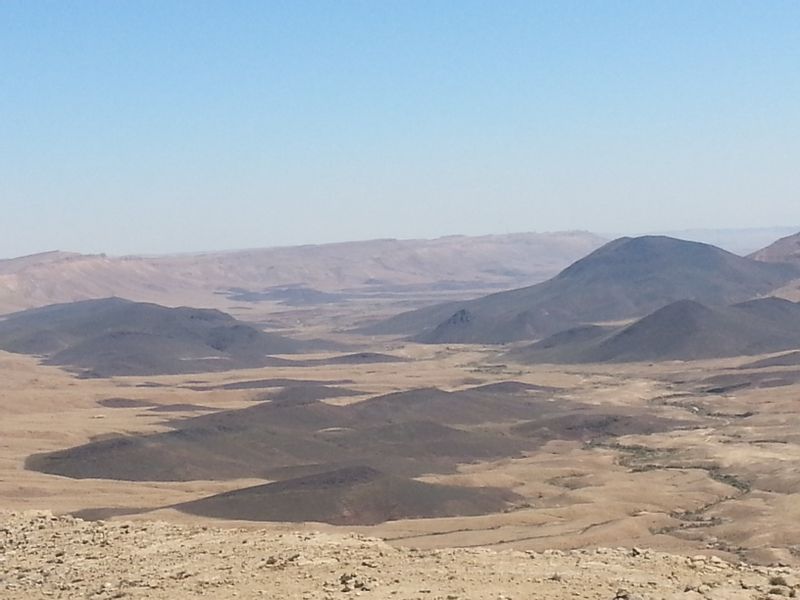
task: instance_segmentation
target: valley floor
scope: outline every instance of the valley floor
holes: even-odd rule
[[[400,363],[277,368],[186,376],[82,380],[30,358],[0,352],[0,510],[18,512],[0,521],[0,598],[115,596],[176,599],[175,590],[226,598],[233,589],[242,597],[330,597],[361,580],[376,598],[521,598],[536,592],[536,598],[610,598],[622,587],[645,598],[669,598],[695,585],[714,598],[763,597],[769,573],[707,561],[698,569],[685,559],[662,556],[655,551],[685,556],[713,555],[729,563],[786,564],[798,567],[800,551],[800,440],[797,433],[799,385],[795,368],[741,370],[742,361],[603,367],[521,367],[499,363],[494,349],[432,346],[376,347],[411,359]],[[259,390],[219,388],[227,383],[267,377],[343,381],[346,388],[372,395],[431,386],[449,390],[509,380],[559,388],[558,398],[683,421],[679,429],[591,440],[552,441],[523,456],[461,465],[456,472],[423,475],[421,481],[479,487],[488,485],[508,489],[526,500],[510,511],[480,516],[397,520],[371,526],[337,526],[320,523],[272,523],[220,520],[179,512],[170,506],[265,482],[261,479],[173,482],[73,479],[24,469],[25,460],[34,453],[55,451],[112,435],[137,435],[169,430],[169,420],[250,406]],[[108,521],[100,525],[50,517],[31,523],[30,510],[48,510],[58,515],[79,514]],[[617,546],[651,548],[650,558],[586,550]],[[334,398],[330,403],[355,403],[368,396]],[[202,527],[233,527],[231,533],[210,532]],[[384,539],[382,543],[351,537],[355,534]],[[105,573],[114,587],[102,591]],[[140,402],[110,402],[110,397]],[[272,556],[277,562],[257,567]]]

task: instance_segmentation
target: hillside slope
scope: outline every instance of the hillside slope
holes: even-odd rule
[[[798,276],[799,268],[781,264],[770,264],[740,257],[710,245],[659,236],[648,236],[639,238],[622,238],[609,243],[568,267],[555,277],[541,284],[486,296],[465,302],[452,302],[401,314],[364,329],[369,333],[416,334],[414,340],[427,343],[502,343],[546,336],[581,324],[628,319],[642,316],[672,302],[687,299],[711,305],[726,305],[766,294]]]
[[[751,254],[749,258],[765,262],[776,262],[795,263],[800,264],[800,232],[780,239],[768,246]]]
[[[545,362],[566,363],[689,360],[759,354],[792,349],[800,347],[800,304],[776,298],[766,298],[721,308],[712,308],[690,300],[678,301],[660,309],[628,326],[572,330],[552,336],[532,345],[513,351],[511,356],[524,362]]]
[[[46,363],[65,366],[93,376],[160,374],[215,371],[264,365],[267,354],[298,353],[304,344],[275,334],[268,334],[243,323],[220,311],[185,307],[169,308],[153,304],[133,302],[118,298],[107,298],[44,307],[12,314],[0,320],[0,348],[6,351],[43,356]]]

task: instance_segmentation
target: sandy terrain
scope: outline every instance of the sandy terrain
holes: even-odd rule
[[[736,360],[681,364],[554,368],[497,364],[495,350],[464,346],[438,347],[409,345],[392,351],[415,360],[401,363],[276,368],[187,376],[78,380],[56,368],[39,366],[33,358],[0,354],[0,369],[4,383],[0,398],[0,510],[51,510],[58,514],[90,510],[89,514],[141,521],[159,519],[185,524],[212,523],[270,531],[317,530],[328,532],[351,531],[383,538],[393,545],[429,548],[488,546],[498,550],[532,550],[635,546],[685,554],[711,553],[732,561],[797,564],[800,539],[800,439],[797,435],[797,384],[707,394],[703,380],[717,374],[740,376]],[[199,414],[190,406],[183,412],[154,412],[149,405],[198,405],[213,410],[247,407],[258,390],[191,389],[265,377],[347,381],[346,387],[370,395],[427,386],[451,390],[484,383],[514,380],[562,388],[561,397],[604,406],[629,407],[692,421],[697,425],[676,431],[619,437],[608,443],[553,441],[521,458],[462,465],[457,473],[422,476],[423,481],[473,486],[489,485],[508,488],[526,499],[526,505],[509,512],[485,516],[402,520],[371,526],[342,528],[319,523],[258,523],[215,521],[164,508],[217,493],[266,482],[259,479],[223,481],[137,482],[65,478],[24,470],[24,460],[33,453],[58,450],[111,434],[133,434],[168,430],[167,420]],[[108,398],[138,399],[148,405],[119,409],[97,403]],[[357,402],[365,396],[334,398],[331,403]]]

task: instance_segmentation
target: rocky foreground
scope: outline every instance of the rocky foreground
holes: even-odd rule
[[[337,599],[350,597],[435,600],[568,599],[737,599],[794,597],[800,586],[799,572],[784,567],[770,568],[728,563],[714,557],[682,557],[636,549],[603,549],[566,552],[495,552],[484,549],[414,550],[393,548],[378,540],[352,535],[346,536],[317,533],[284,534],[267,531],[178,526],[164,523],[87,522],[45,513],[0,513],[0,598],[19,599],[42,598],[146,598],[150,599],[213,598]]]

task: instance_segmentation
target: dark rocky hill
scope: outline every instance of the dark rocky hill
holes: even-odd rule
[[[566,400],[554,402],[552,389],[511,382],[448,392],[432,387],[381,395],[341,407],[307,398],[295,403],[282,398],[244,408],[172,421],[173,430],[153,434],[104,438],[60,451],[32,456],[27,461],[28,468],[69,477],[156,481],[217,480],[251,477],[278,479],[327,471],[346,466],[363,465],[403,477],[436,472],[452,472],[458,464],[514,456],[554,439],[571,439],[570,416],[583,415],[588,410],[601,419],[605,411]],[[550,427],[520,436],[510,435],[509,425],[551,419]]]
[[[322,473],[236,490],[175,506],[180,511],[217,518],[262,521],[319,521],[341,525],[366,525],[407,518],[424,518],[480,515],[504,510],[520,497],[506,490],[495,488],[474,488],[427,483],[383,473],[370,467],[355,466]]]
[[[798,276],[798,268],[790,265],[766,263],[738,256],[710,245],[659,236],[647,236],[638,238],[622,238],[609,243],[568,267],[557,276],[541,284],[486,296],[465,302],[452,302],[401,314],[366,329],[368,333],[413,334],[415,340],[426,343],[500,343],[539,338],[584,324],[637,318],[678,300],[692,300],[712,306],[722,306],[764,295]]]
[[[48,306],[12,314],[0,320],[0,348],[12,352],[39,355],[49,364],[65,366],[89,376],[146,375],[202,372],[262,366],[267,355],[294,353],[304,348],[304,343],[261,331],[217,310],[182,307],[170,308],[154,304],[133,302],[118,298],[108,298]]]
[[[304,397],[309,388],[289,387],[290,396],[238,409],[171,420],[167,431],[149,434],[105,436],[72,448],[28,457],[26,468],[73,478],[100,478],[139,481],[230,480],[255,477],[278,482],[217,496],[177,508],[199,514],[235,519],[328,521],[334,523],[372,523],[396,518],[480,514],[502,510],[513,496],[490,489],[438,487],[413,480],[420,475],[457,472],[461,465],[518,458],[554,440],[600,440],[623,435],[667,430],[683,423],[653,416],[650,407],[639,409],[588,405],[563,397],[554,399],[554,389],[510,381],[449,392],[430,387],[382,395],[346,405],[334,405]]]
[[[800,347],[800,304],[776,298],[768,298],[744,302],[724,308],[711,307],[689,300],[674,302],[627,326],[570,330],[512,352],[511,356],[524,362],[549,362],[562,363],[688,360],[759,354],[792,349]]]

